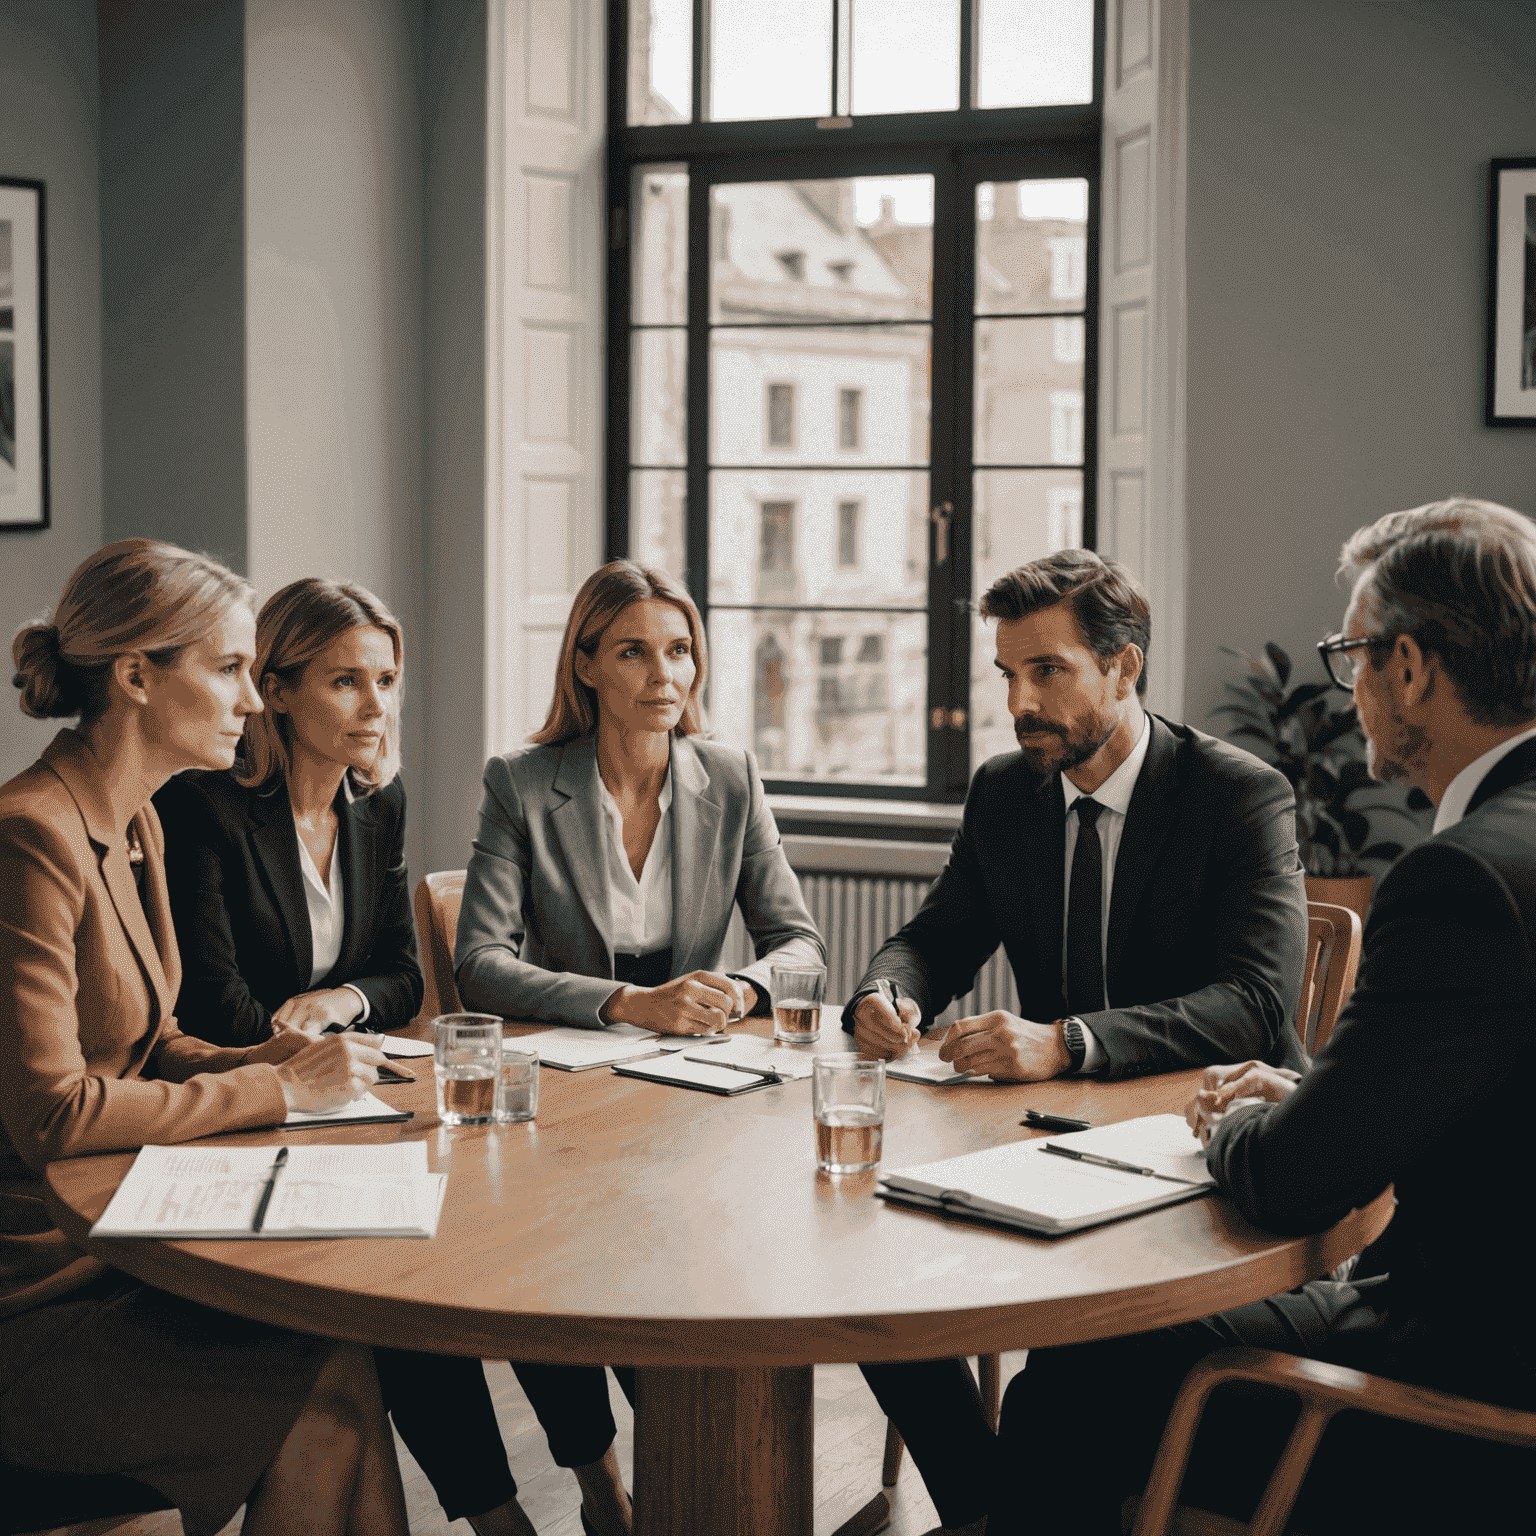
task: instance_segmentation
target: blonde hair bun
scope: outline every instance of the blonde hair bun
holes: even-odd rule
[[[12,684],[21,691],[20,706],[24,713],[38,719],[72,717],[80,712],[84,698],[84,691],[74,668],[62,658],[59,631],[53,623],[33,623],[22,628],[13,641],[12,654],[16,670]]]

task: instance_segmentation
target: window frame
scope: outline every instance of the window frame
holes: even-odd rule
[[[970,780],[970,680],[971,538],[974,348],[975,190],[978,183],[1081,176],[1090,184],[1086,232],[1083,361],[1082,539],[1094,548],[1097,532],[1099,227],[1104,96],[1105,0],[1094,0],[1092,102],[1067,106],[974,108],[977,73],[975,30],[979,0],[961,0],[960,105],[958,111],[710,123],[702,119],[709,0],[694,0],[691,122],[629,127],[629,0],[609,0],[608,173],[606,552],[610,560],[628,555],[631,481],[631,177],[640,166],[676,165],[688,175],[687,440],[685,519],[686,584],[709,622],[709,353],[710,195],[715,183],[932,173],[935,187],[929,506],[952,508],[946,562],[935,564],[935,525],[929,527],[926,783],[919,786],[764,777],[766,790],[777,795],[959,804]],[[942,239],[940,208],[973,209]]]

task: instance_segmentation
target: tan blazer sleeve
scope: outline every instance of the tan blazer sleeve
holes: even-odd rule
[[[181,1035],[171,1019],[157,1018],[158,1004],[127,942],[84,835],[74,839],[44,817],[14,812],[0,824],[0,943],[10,975],[0,992],[0,1124],[17,1156],[36,1172],[57,1158],[171,1142],[277,1123],[285,1117],[285,1101],[274,1067],[269,1062],[237,1065],[244,1053],[209,1047]]]

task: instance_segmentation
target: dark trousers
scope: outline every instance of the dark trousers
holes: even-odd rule
[[[513,1361],[513,1369],[546,1434],[551,1456],[557,1465],[568,1468],[586,1465],[601,1458],[613,1441],[617,1432],[610,1407],[605,1368],[546,1364]],[[633,1368],[614,1366],[614,1375],[632,1408],[635,1402],[635,1374]]]
[[[1208,1353],[1237,1344],[1284,1351],[1366,1371],[1379,1369],[1386,1347],[1385,1275],[1356,1283],[1312,1282],[1297,1290],[1183,1326],[1089,1344],[1033,1351],[1006,1391],[997,1435],[994,1500],[987,1536],[1051,1533],[1118,1536],[1122,1500],[1143,1490],[1174,1398],[1191,1365]],[[1347,1411],[1332,1420],[1293,1514],[1295,1528],[1310,1534],[1507,1529],[1499,1507],[1513,1496],[1529,1511],[1528,1489],[1536,1458],[1526,1454]],[[1251,1516],[1298,1415],[1295,1396],[1240,1382],[1220,1389],[1207,1404],[1179,1502],[1246,1522]]]
[[[996,1437],[986,1422],[977,1384],[966,1360],[949,1359],[893,1364],[864,1364],[859,1367],[885,1415],[895,1423],[919,1472],[944,1527],[960,1527],[978,1519],[990,1509]]]
[[[500,1507],[517,1494],[480,1360],[376,1347],[374,1354],[384,1404],[408,1449],[430,1481],[449,1522]]]

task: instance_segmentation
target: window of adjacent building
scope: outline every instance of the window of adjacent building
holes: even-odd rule
[[[795,386],[790,383],[769,383],[766,393],[766,441],[769,448],[792,449],[795,445],[795,407],[796,395]]]
[[[860,550],[862,502],[852,499],[838,501],[837,510],[837,563],[840,570],[854,570],[860,566]]]
[[[706,618],[711,650],[710,718],[718,738],[755,751],[770,789],[959,801],[976,761],[1014,745],[987,630],[974,620],[975,599],[1003,572],[1042,553],[1094,540],[1094,412],[1087,361],[1096,344],[1096,259],[1088,238],[1097,186],[1101,127],[1094,68],[1104,22],[1096,0],[662,0],[613,0],[609,32],[622,40],[611,100],[628,102],[628,125],[610,134],[610,186],[630,191],[614,199],[611,281],[609,551],[659,562],[687,581]]]
[[[857,450],[863,448],[862,418],[863,400],[863,389],[843,386],[838,391],[838,446],[840,450]]]

